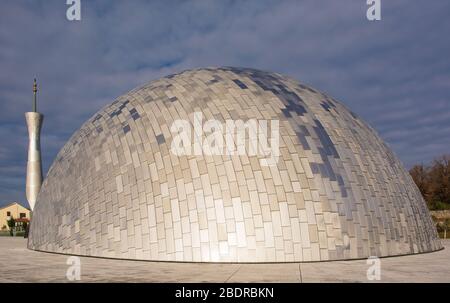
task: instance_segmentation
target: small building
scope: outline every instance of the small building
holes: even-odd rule
[[[21,225],[24,222],[29,222],[30,218],[30,210],[27,208],[21,205],[17,202],[14,202],[0,208],[0,230],[9,230],[8,223],[8,219],[9,221],[12,216],[18,223],[19,221]]]

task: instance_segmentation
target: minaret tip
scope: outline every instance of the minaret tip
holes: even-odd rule
[[[38,89],[37,88],[37,83],[36,78],[34,78],[33,89],[34,98],[33,101],[33,112],[37,112],[37,103],[36,105],[37,93]]]

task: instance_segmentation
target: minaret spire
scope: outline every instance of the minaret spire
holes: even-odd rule
[[[37,112],[37,91],[38,91],[37,87],[37,83],[36,78],[34,78],[33,89],[34,98],[33,99],[33,110],[31,111],[36,112]]]

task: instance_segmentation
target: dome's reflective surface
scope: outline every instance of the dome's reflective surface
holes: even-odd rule
[[[210,68],[187,71],[156,80],[121,97],[98,112],[77,131],[58,154],[42,186],[33,215],[29,244],[31,249],[72,254],[148,260],[210,262],[272,262],[333,260],[429,252],[442,248],[425,203],[409,175],[377,134],[354,114],[332,98],[279,74],[236,68]],[[194,146],[208,136],[208,132],[199,132],[208,120],[215,120],[223,131],[228,129],[227,121],[240,121],[245,124],[234,124],[239,129],[252,129],[251,122],[267,121],[268,129],[278,128],[278,132],[267,133],[273,138],[277,133],[278,142],[267,140],[269,148],[279,144],[270,154],[251,153],[251,144],[258,149],[266,137],[248,138],[245,152],[230,155],[229,148],[243,146],[241,141],[223,139],[224,150]],[[191,149],[174,152],[180,138],[177,125],[181,120],[193,126],[188,136],[192,141]],[[268,164],[267,159],[276,161]]]

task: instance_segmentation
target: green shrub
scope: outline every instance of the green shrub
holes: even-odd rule
[[[10,236],[11,236],[15,235],[13,233],[15,226],[16,223],[13,217],[11,217],[11,219],[7,221],[7,223],[10,229]]]

